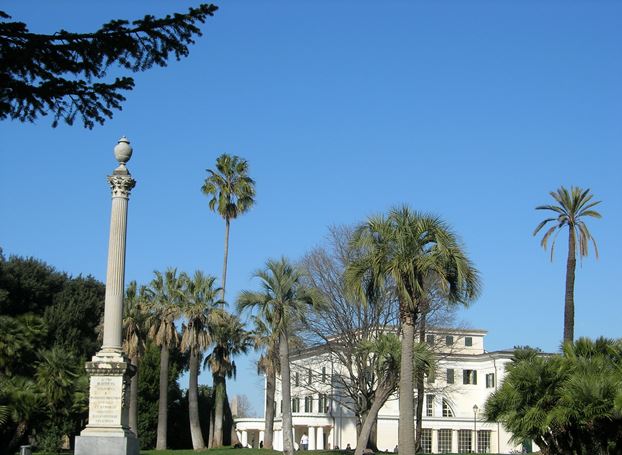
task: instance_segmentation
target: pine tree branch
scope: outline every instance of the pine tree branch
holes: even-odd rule
[[[8,118],[31,122],[51,112],[54,116],[53,126],[57,125],[60,119],[71,125],[79,114],[85,127],[92,128],[96,122],[102,124],[118,109],[125,98],[120,91],[133,89],[134,82],[131,77],[117,78],[112,84],[95,80],[104,78],[109,67],[115,65],[134,72],[144,71],[154,66],[167,66],[169,57],[174,56],[177,61],[189,54],[188,46],[195,43],[194,38],[203,34],[196,23],[202,23],[218,9],[215,5],[202,4],[184,14],[178,13],[161,18],[148,15],[131,23],[124,20],[112,20],[93,33],[73,33],[62,30],[52,35],[30,33],[25,23],[0,21],[0,119]],[[11,19],[6,13],[0,11],[0,19]]]

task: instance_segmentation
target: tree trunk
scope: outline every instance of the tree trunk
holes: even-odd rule
[[[417,384],[416,383],[417,391],[416,423],[415,442],[415,447],[417,452],[421,451],[422,424],[424,396],[425,391],[424,376],[424,372],[417,366],[416,376]],[[419,343],[425,343],[426,317],[426,311],[425,308],[421,315],[419,329]]]
[[[208,440],[208,447],[211,448],[213,447],[214,441],[215,413],[215,403],[216,401],[215,386],[213,386],[212,395],[212,400],[210,414],[209,433]]]
[[[197,352],[193,349],[191,349],[189,363],[189,387],[188,392],[189,414],[189,419],[192,443],[194,451],[195,450],[205,449],[205,446],[200,424],[198,398],[198,385],[199,363],[199,357]]]
[[[401,310],[402,314],[402,331],[401,350],[400,371],[399,394],[399,413],[398,444],[399,452],[405,454],[415,454],[414,416],[413,401],[414,396],[413,371],[413,351],[415,328],[416,313],[408,310]]]
[[[367,413],[362,425],[358,436],[354,455],[362,455],[363,451],[367,446],[374,426],[376,422],[379,410],[383,406],[390,395],[390,391],[386,391],[377,390],[376,397]]]
[[[567,265],[566,277],[565,296],[564,327],[564,342],[573,342],[574,338],[574,289],[576,262],[576,247],[575,228],[572,224],[569,228],[569,239]]]
[[[226,225],[225,230],[225,234],[224,257],[223,263],[222,282],[222,300],[225,301],[225,296],[226,278],[227,272],[228,250],[229,236],[230,226],[230,222],[229,218],[225,218]]]
[[[168,399],[168,387],[169,365],[169,351],[168,346],[164,345],[161,347],[160,362],[159,395],[158,417],[157,434],[156,450],[165,450],[167,445],[167,437]]]
[[[273,446],[273,431],[275,411],[275,406],[274,402],[276,383],[276,371],[270,371],[266,376],[266,392],[265,415],[264,449],[272,450]]]
[[[215,448],[223,446],[223,420],[224,414],[225,390],[225,377],[218,375],[214,377],[215,396],[214,413],[214,426],[213,447]]]
[[[289,358],[289,350],[287,334],[282,332],[279,337],[279,353],[281,366],[283,410],[282,415],[283,443],[283,453],[286,455],[294,455],[294,450],[291,405],[291,384]]]
[[[134,375],[131,379],[130,390],[129,417],[129,425],[132,432],[138,437],[138,407],[137,403],[138,397],[138,365],[139,361],[137,355],[131,358],[131,364],[137,367],[136,373]]]
[[[223,441],[225,445],[229,445],[233,446],[240,442],[235,429],[235,422],[230,405],[227,394],[225,389],[224,412],[224,417],[225,425],[223,425],[223,428],[231,430],[229,432],[230,440],[228,441],[223,437]]]

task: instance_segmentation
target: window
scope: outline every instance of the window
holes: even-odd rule
[[[282,414],[283,410],[283,400],[280,400],[280,411]]]
[[[472,430],[458,430],[458,453],[472,453]]]
[[[477,383],[477,371],[475,370],[463,370],[463,384],[471,384],[476,385]]]
[[[467,347],[471,347],[472,345],[472,337],[465,337],[465,346]]]
[[[449,404],[444,398],[442,401],[442,416],[445,417],[454,417],[454,413]]]
[[[422,429],[421,438],[421,447],[423,452],[426,453],[432,453],[432,430],[430,429]]]
[[[295,386],[299,386],[300,384],[299,378],[299,374],[297,371],[295,374]]]
[[[299,398],[297,397],[292,399],[292,412],[299,412],[299,407],[300,409],[299,402]]]
[[[308,373],[307,384],[310,385],[312,384],[312,375],[313,377],[312,370],[310,369],[308,369]]]
[[[446,337],[446,345],[448,346],[452,346],[453,344],[453,336],[449,335],[447,336]]]
[[[479,430],[477,433],[477,451],[480,453],[490,453],[491,449],[491,430]]]
[[[326,371],[326,367],[322,367],[322,383],[326,383],[327,377]]]
[[[440,429],[438,432],[438,453],[452,453],[452,429]]]
[[[447,377],[446,375],[447,384],[454,384],[454,369],[447,369]]]
[[[319,394],[318,403],[318,412],[323,413],[329,412],[328,411],[328,402],[327,395],[325,394]]]
[[[433,335],[427,335],[426,338],[426,343],[431,346],[433,346],[435,343],[435,336]]]
[[[313,412],[313,397],[311,396],[306,396],[305,399],[305,407],[304,411],[305,413],[309,413]]]
[[[488,373],[490,374],[486,374],[486,388],[492,388],[495,386],[495,382],[494,373]]]
[[[426,416],[428,417],[432,417],[433,415],[433,411],[434,395],[426,395]]]

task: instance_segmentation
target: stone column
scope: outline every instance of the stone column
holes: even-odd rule
[[[435,454],[438,450],[438,430],[436,429],[432,429],[431,432],[431,445],[432,443],[431,452]]]
[[[309,440],[308,449],[311,450],[316,450],[316,428],[309,425],[308,430],[308,436]]]
[[[317,427],[317,438],[316,449],[319,450],[323,450],[325,449],[324,444],[324,427],[320,426],[321,427]]]
[[[259,442],[264,441],[265,444],[265,432],[262,430],[260,430],[259,433]]]
[[[139,455],[138,440],[129,428],[129,390],[130,380],[136,371],[122,351],[122,327],[127,219],[128,196],[135,183],[125,165],[132,155],[132,149],[127,139],[123,136],[113,150],[119,165],[108,178],[112,193],[112,203],[106,283],[104,317],[104,335],[102,349],[85,365],[90,378],[89,407],[88,424],[75,441],[75,455]]]
[[[242,430],[241,435],[241,441],[240,441],[243,447],[245,448],[247,447],[248,439],[248,435],[246,430]]]

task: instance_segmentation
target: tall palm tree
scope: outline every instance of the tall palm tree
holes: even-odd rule
[[[240,157],[223,154],[216,159],[216,170],[207,169],[208,175],[201,189],[204,194],[210,197],[209,206],[210,210],[218,212],[225,221],[225,236],[222,281],[222,300],[225,300],[225,294],[227,267],[230,221],[249,210],[254,203],[255,191],[255,181],[248,176],[248,162]]]
[[[254,328],[253,332],[255,349],[263,351],[257,363],[258,373],[266,376],[265,422],[264,441],[264,449],[273,449],[273,437],[274,429],[276,380],[276,376],[280,369],[278,347],[278,332],[272,331],[272,324],[268,321],[259,316],[254,315],[252,318]]]
[[[258,292],[244,291],[240,294],[237,303],[239,311],[256,308],[261,317],[272,324],[272,331],[279,334],[279,359],[281,370],[282,399],[283,407],[282,417],[283,435],[283,444],[284,454],[293,455],[294,450],[292,426],[291,401],[291,384],[289,360],[289,340],[291,333],[292,324],[301,319],[310,305],[321,305],[318,297],[302,284],[302,273],[284,258],[278,260],[268,260],[265,269],[256,272],[254,276],[261,280],[262,291]]]
[[[589,241],[593,242],[596,258],[598,258],[598,251],[596,242],[589,231],[583,219],[587,217],[601,218],[601,214],[592,208],[602,201],[591,201],[593,197],[589,189],[584,190],[578,187],[571,186],[570,191],[563,186],[549,194],[555,199],[557,205],[544,205],[536,207],[536,210],[547,210],[555,212],[558,216],[546,219],[539,223],[533,233],[534,237],[544,226],[551,223],[541,240],[542,247],[546,250],[548,241],[554,233],[551,245],[551,261],[553,257],[556,238],[562,229],[568,227],[568,253],[566,271],[564,317],[564,342],[572,342],[574,338],[574,289],[576,262],[576,251],[578,246],[580,257],[588,256]]]
[[[233,357],[246,352],[252,345],[252,335],[244,329],[244,325],[237,316],[231,314],[221,309],[216,309],[211,314],[210,327],[214,346],[212,352],[206,357],[205,364],[212,371],[214,392],[214,426],[213,447],[221,447],[223,443],[223,426],[225,401],[227,397],[226,390],[226,379],[236,376],[236,367]]]
[[[436,217],[415,212],[404,206],[392,209],[387,216],[373,216],[356,229],[351,244],[360,253],[346,269],[346,281],[354,293],[364,300],[367,296],[366,291],[387,286],[395,291],[399,304],[399,313],[402,333],[399,393],[399,415],[398,441],[400,453],[415,453],[413,391],[413,352],[415,329],[420,304],[426,298],[425,279],[433,273],[444,290],[450,302],[468,303],[477,296],[479,287],[478,273],[466,256],[456,236],[446,224]]]
[[[138,409],[137,405],[138,393],[138,367],[140,359],[144,352],[145,348],[147,334],[146,317],[146,313],[144,305],[146,290],[144,286],[138,291],[136,281],[131,281],[126,290],[123,311],[123,350],[130,359],[131,364],[135,366],[137,370],[131,380],[130,391],[129,416],[129,426],[136,436],[138,436]]]
[[[155,271],[155,278],[151,281],[148,291],[150,295],[149,336],[160,349],[160,367],[159,390],[158,423],[157,431],[156,450],[165,450],[167,443],[168,393],[169,363],[170,350],[179,344],[179,336],[174,322],[180,314],[180,300],[182,295],[181,280],[175,268],[168,268],[163,275],[160,271]]]
[[[184,295],[182,311],[188,321],[182,325],[181,350],[190,353],[189,362],[189,385],[188,392],[190,425],[193,450],[205,449],[205,445],[200,424],[198,398],[198,385],[199,365],[202,354],[208,347],[212,341],[209,328],[209,317],[217,302],[217,295],[221,290],[215,286],[216,277],[205,275],[200,271],[196,271],[192,278],[184,274]]]

